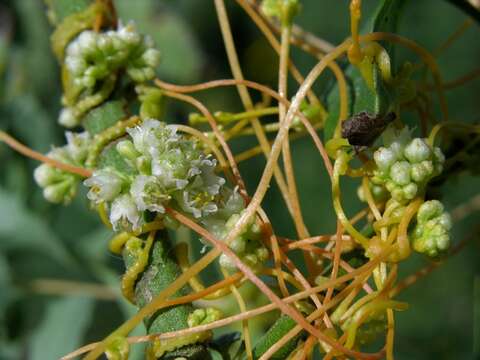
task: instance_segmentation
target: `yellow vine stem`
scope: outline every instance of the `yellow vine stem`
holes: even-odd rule
[[[257,212],[262,222],[263,235],[264,243],[270,242],[270,247],[272,251],[274,260],[274,266],[276,270],[277,278],[280,288],[281,292],[284,297],[288,296],[289,294],[283,275],[283,272],[281,268],[281,253],[279,248],[278,239],[274,232],[270,221],[265,211],[260,207]]]
[[[435,125],[431,131],[427,140],[430,146],[434,146],[436,137],[440,130],[450,127],[454,128],[465,129],[463,130],[469,131],[473,133],[480,133],[480,125],[474,125],[457,122],[450,121],[448,122],[444,122],[440,124]]]
[[[439,47],[432,52],[433,56],[438,57],[443,53],[457,40],[472,26],[474,22],[472,18],[466,18],[460,25]]]
[[[422,198],[416,198],[406,208],[401,221],[398,227],[398,233],[396,245],[396,252],[393,256],[394,261],[397,262],[404,259],[408,257],[411,251],[410,246],[410,241],[408,237],[408,227],[413,217],[417,212],[418,209],[421,205],[424,202]]]
[[[329,309],[338,304],[349,292],[360,284],[366,281],[366,277],[365,273],[371,271],[378,262],[376,258],[364,266],[369,265],[367,270],[359,274],[358,278],[350,284],[344,289],[327,304],[316,310],[307,317],[307,321],[312,321],[321,316]],[[340,353],[359,359],[379,359],[383,357],[383,353],[369,354],[360,353],[355,351],[352,355],[352,351],[346,348],[327,336],[328,339],[327,344]],[[259,360],[267,360],[277,351],[295,336],[296,336],[301,329],[301,327],[297,325],[272,346],[270,349],[265,352]],[[382,260],[392,249],[388,249],[377,258]],[[333,286],[332,281],[329,281],[328,286]],[[336,280],[343,278],[341,277]]]
[[[149,307],[151,313],[164,308],[191,302],[201,298],[211,293],[232,283],[239,281],[243,276],[240,272],[233,275],[227,280],[223,280],[202,291],[185,296],[169,300],[164,300],[186,284],[185,275],[181,275],[182,281],[177,279],[159,294],[154,300],[157,307],[148,304],[138,312],[148,317],[148,312],[145,308]],[[167,339],[172,337],[181,336],[213,329],[228,325],[241,320],[254,317],[276,309],[277,305],[272,303],[244,313],[232,316],[207,324],[168,333],[158,334],[152,334],[144,336],[130,337],[128,342],[133,343],[150,341],[154,339]],[[346,282],[365,273],[371,271],[374,266],[388,256],[392,249],[388,249],[370,262],[365,264],[349,273],[337,278],[335,281],[328,281],[318,286],[295,294],[283,299],[286,303],[291,303],[308,297],[313,294],[326,290],[330,286],[335,286]],[[63,357],[62,360],[68,360],[89,351],[100,351],[97,356],[101,355],[104,344],[107,340],[106,338],[103,342],[93,343],[85,346]],[[111,334],[109,337],[115,338],[115,336],[125,336],[128,328],[133,329],[135,326],[134,318],[138,320],[137,325],[142,319],[138,314],[126,322],[115,332],[121,335]],[[359,281],[355,281],[350,284],[335,297],[335,302],[329,304],[329,308],[334,306],[344,298],[346,293],[359,285]],[[202,266],[212,257],[218,255],[215,248],[207,254],[190,268],[189,271],[193,268]],[[196,274],[202,270],[195,269]],[[156,301],[161,296],[162,301]]]
[[[289,135],[288,133],[282,146],[282,152],[284,168],[287,182],[287,188],[292,208],[292,215],[297,233],[300,239],[310,237],[310,235],[304,221],[301,209],[291,156]],[[291,28],[289,25],[282,24],[282,28],[278,79],[278,92],[280,97],[288,100],[288,88],[287,84]],[[318,270],[316,264],[316,260],[314,255],[307,252],[303,252],[304,257],[308,272],[312,277],[316,276]],[[283,103],[279,103],[279,125],[284,121],[286,113],[286,108]]]
[[[275,36],[270,29],[265,20],[252,6],[247,0],[236,0],[237,4],[240,5],[262,33],[275,51],[280,55],[280,44]],[[288,67],[293,77],[299,84],[303,83],[304,79],[299,71],[290,59],[288,61]],[[323,105],[314,93],[313,91],[308,91],[307,96],[311,103],[319,106],[323,115],[323,116],[327,113]]]
[[[308,231],[304,223],[299,202],[297,189],[292,162],[289,141],[289,136],[287,135],[283,144],[282,153],[289,194],[292,204],[293,214],[298,235],[302,238],[309,237]],[[287,84],[288,76],[289,51],[291,28],[290,26],[282,25],[281,45],[279,62],[278,85],[278,92],[280,97],[288,99],[288,88]],[[284,121],[286,113],[286,107],[283,102],[279,104],[279,121],[280,125]]]
[[[306,331],[332,346],[337,347],[349,355],[357,354],[344,347],[339,346],[333,340],[306,321],[299,311],[288,305],[281,299],[259,278],[255,274],[250,268],[243,263],[240,259],[228,246],[228,241],[223,242],[216,239],[206,230],[182,214],[168,207],[166,210],[168,214],[184,225],[193,230],[213,244],[217,249],[221,250],[223,254],[225,254],[235,263],[236,267],[269,298],[271,302],[276,304],[282,312],[290,317],[298,323],[299,327],[305,329]]]
[[[341,259],[342,247],[342,240],[343,228],[341,222],[337,219],[337,227],[335,245],[335,250],[333,259],[332,263],[333,263],[330,279],[333,280],[337,277]],[[334,288],[330,286],[327,290],[324,301],[324,304],[328,304],[333,294]],[[331,325],[327,327],[332,327]]]
[[[393,352],[394,340],[394,328],[395,324],[394,315],[393,309],[389,308],[387,310],[387,327],[386,348],[386,359],[389,360],[394,360]]]
[[[281,276],[287,281],[300,291],[304,291],[304,288],[300,282],[293,276],[289,273],[282,270],[281,270],[283,274]],[[260,271],[261,275],[266,275],[273,276],[278,278],[280,275],[278,274],[278,270],[274,268],[265,268]]]
[[[227,243],[239,235],[249,223],[251,218],[256,211],[266,193],[270,181],[273,174],[273,169],[281,150],[281,146],[295,115],[299,110],[302,101],[315,80],[323,71],[329,62],[344,54],[350,43],[348,39],[329,53],[313,68],[296,94],[287,113],[286,118],[279,131],[274,142],[258,187],[254,196],[234,228],[230,231],[225,240]],[[141,309],[136,315],[125,322],[100,343],[86,356],[85,360],[93,360],[102,354],[110,341],[118,336],[124,336],[140,323],[144,317],[154,313],[159,306],[170,296],[187,283],[190,277],[197,274],[207,266],[220,254],[220,250],[215,248],[190,267],[188,271],[182,274],[164,290],[159,294],[148,304]],[[290,308],[286,307],[287,306],[274,294],[277,303],[282,311],[289,315]],[[314,335],[319,335],[324,339],[327,337],[313,328]],[[300,315],[303,326],[306,322],[300,314],[296,313],[294,319]],[[312,329],[311,325],[306,323],[310,330]],[[328,337],[327,342],[333,342]],[[267,287],[268,292],[272,291]]]
[[[340,175],[345,172],[345,171],[348,166],[349,156],[343,150],[337,150],[341,153],[336,160],[334,166],[334,174],[332,182],[332,189],[333,203],[335,211],[337,215],[338,219],[346,230],[354,239],[356,241],[364,247],[365,249],[368,248],[369,240],[357,230],[354,227],[349,221],[347,217],[344,212],[343,208],[341,204],[340,193]]]
[[[102,202],[98,204],[96,208],[99,215],[100,219],[105,226],[109,229],[112,229],[112,226],[109,219],[107,212],[107,204],[104,202]]]
[[[123,136],[126,134],[128,128],[130,128],[136,125],[142,120],[137,116],[133,116],[128,119],[118,122],[112,126],[106,129],[100,133],[95,135],[92,140],[91,144],[89,147],[88,155],[85,163],[88,168],[92,168],[95,167],[98,155],[99,155],[103,148],[114,140]]]
[[[47,164],[52,167],[74,174],[78,175],[85,178],[89,177],[93,174],[90,170],[80,167],[75,166],[65,163],[58,161],[40,153],[33,150],[26,146],[22,144],[12,137],[3,131],[0,130],[0,142],[3,142],[16,151],[27,157],[41,162]]]
[[[245,318],[242,322],[242,329],[243,339],[245,346],[245,352],[248,360],[253,360],[251,334],[249,326],[249,320]],[[243,313],[247,311],[246,305],[244,300],[242,296],[235,285],[233,283],[230,288],[237,302],[239,309],[240,313]],[[228,276],[227,270],[221,269],[222,274],[226,279]]]
[[[109,242],[109,249],[113,254],[120,255],[122,254],[122,251],[127,241],[131,238],[131,234],[127,232],[123,232],[114,236]]]
[[[153,245],[155,238],[156,231],[154,230],[149,233],[143,249],[139,253],[134,264],[128,268],[123,277],[122,276],[121,287],[122,293],[127,300],[134,304],[136,303],[135,298],[135,284],[138,277],[144,270],[148,263],[150,251]],[[134,239],[139,239],[132,236],[129,240]]]
[[[231,70],[233,75],[236,80],[244,80],[244,78],[240,65],[234,43],[227,14],[223,0],[214,0],[215,7],[217,14],[226,51]],[[250,122],[255,132],[266,158],[268,158],[270,153],[270,145],[258,118],[251,118]],[[288,196],[288,191],[286,183],[280,168],[276,162],[274,168],[275,179],[280,189],[282,195],[289,211],[293,215],[292,205]],[[254,110],[253,103],[247,88],[243,85],[237,85],[237,90],[244,107],[248,111]],[[248,122],[244,122],[245,126]]]
[[[350,62],[355,65],[360,63],[363,59],[363,55],[362,51],[360,47],[359,34],[359,23],[361,16],[361,0],[351,0],[349,10],[350,8],[350,23],[352,38],[352,43],[348,51],[348,57]]]
[[[280,54],[281,52],[281,45],[263,20],[252,8],[246,0],[237,0],[237,3],[244,9],[254,22],[275,51]],[[337,64],[333,61],[328,63],[328,67],[332,70],[336,78],[338,84],[339,90],[340,105],[339,122],[346,119],[348,112],[348,98],[346,81],[343,72]],[[310,99],[313,103],[321,105],[317,101],[315,102]],[[326,113],[322,106],[322,113]],[[307,98],[311,92],[310,91],[307,94]],[[318,58],[321,59],[323,55]],[[295,76],[294,72],[291,73]]]
[[[200,91],[222,86],[229,86],[241,84],[250,88],[255,89],[276,99],[277,101],[282,102],[290,109],[291,103],[287,100],[279,96],[275,91],[268,87],[252,81],[245,80],[225,79],[215,80],[200,84],[182,86],[180,85],[169,84],[158,79],[155,79],[155,83],[158,87],[180,93],[184,93]],[[314,128],[304,114],[300,110],[299,112],[299,106],[294,110],[295,116],[299,117],[315,144],[320,153],[328,173],[331,178],[333,170],[329,157],[319,137]],[[328,60],[327,65],[330,64],[331,60]]]
[[[190,268],[190,264],[188,258],[188,245],[182,242],[176,245],[174,249],[175,254],[178,264],[183,272],[185,272]],[[231,293],[231,287],[224,287],[219,289],[213,293],[209,294],[201,299],[206,300],[215,300],[223,297]],[[188,282],[191,287],[195,292],[199,292],[205,290],[205,287],[202,283],[198,276],[195,275],[190,278]]]

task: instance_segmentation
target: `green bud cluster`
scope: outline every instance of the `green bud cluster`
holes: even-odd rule
[[[76,194],[80,180],[80,176],[53,167],[47,164],[42,164],[35,169],[34,174],[34,178],[38,185],[43,188],[43,194],[46,199],[53,203],[61,203],[66,204],[70,203]],[[67,145],[61,147],[54,148],[46,155],[49,157],[63,163],[82,167],[85,162],[89,145],[92,140],[87,132],[79,133],[66,132]]]
[[[419,138],[410,139],[409,130],[404,130],[399,136],[386,147],[379,148],[374,154],[374,158],[376,166],[371,182],[376,185],[384,186],[389,192],[392,198],[401,203],[406,203],[411,200],[424,191],[426,185],[431,178],[440,174],[443,168],[443,164],[445,159],[443,154],[439,148],[430,146],[425,139]]]
[[[165,215],[165,205],[170,206],[195,219],[213,233],[216,238],[222,240],[234,226],[244,208],[244,202],[236,190],[232,190],[225,185],[225,180],[215,174],[216,160],[209,155],[205,155],[197,142],[178,134],[174,125],[169,125],[154,119],[147,119],[138,126],[126,130],[130,137],[115,144],[117,151],[133,170],[133,174],[125,174],[108,167],[96,170],[84,183],[90,189],[87,196],[94,203],[106,203],[109,208],[109,218],[114,229],[130,231],[139,229],[145,222],[147,213],[153,213],[164,217],[166,226],[174,226],[174,222]],[[259,241],[259,231],[253,223],[235,240],[230,245],[233,251],[252,267],[261,265],[269,255]],[[225,267],[232,269],[234,265],[221,257],[220,262],[225,262]]]
[[[222,312],[216,308],[210,307],[202,308],[196,309],[191,313],[189,314],[187,322],[189,327],[193,327],[210,323],[222,319]]]
[[[240,235],[235,238],[230,242],[229,247],[238,255],[241,260],[251,268],[255,270],[260,270],[263,264],[268,258],[269,254],[267,249],[263,246],[260,240],[261,232],[259,226],[255,222],[251,222]],[[203,221],[205,225],[218,239],[224,239],[233,228],[239,219],[244,208],[242,199],[235,191],[229,200],[229,204],[226,204],[224,211],[210,216]],[[225,254],[221,254],[219,260],[220,265],[225,269],[232,272],[236,271],[237,267],[231,258]]]
[[[74,127],[80,123],[82,115],[91,108],[104,101],[113,90],[115,82],[115,74],[124,69],[126,75],[135,83],[143,83],[155,77],[155,68],[159,65],[160,53],[154,46],[153,41],[150,37],[139,34],[132,23],[125,25],[120,25],[116,31],[98,32],[90,30],[83,31],[66,47],[65,66],[71,79],[73,95],[65,96],[63,101],[65,106],[60,113],[59,120],[60,124],[67,127]],[[80,93],[84,97],[80,100],[73,101]]]
[[[449,231],[452,226],[450,215],[444,211],[444,208],[440,201],[436,200],[431,200],[423,203],[420,207],[417,213],[417,223],[412,233],[412,240],[414,251],[425,254],[430,257],[436,257],[442,254],[449,248],[450,242]]]
[[[155,69],[158,65],[160,58],[159,51],[153,48],[153,41],[150,37],[140,35],[136,30],[132,22],[124,26],[120,24],[116,31],[110,31],[99,33],[89,30],[83,31],[75,40],[70,43],[66,49],[65,65],[73,77],[74,84],[81,88],[93,88],[99,80],[105,79],[111,73],[123,68],[133,81],[139,83],[152,79],[155,75]]]

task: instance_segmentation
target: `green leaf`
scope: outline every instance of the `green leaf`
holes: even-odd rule
[[[87,113],[88,114],[84,117],[83,124],[85,128],[91,135],[95,135],[112,126],[122,119],[126,117],[126,113],[124,109],[125,103],[126,102],[119,100],[115,101],[111,101],[107,102],[96,108]]]
[[[253,353],[253,358],[258,359],[269,349],[293,328],[298,324],[287,315],[281,315],[280,317],[257,343],[254,348]],[[301,333],[298,334],[290,340],[269,358],[275,360],[283,360],[287,358],[294,349]]]
[[[60,264],[71,264],[75,262],[57,237],[43,220],[42,218],[29,210],[20,202],[19,198],[3,189],[0,189],[0,221],[0,249],[4,250],[15,249],[33,249],[48,255]]]
[[[374,65],[373,77],[374,87],[372,90],[366,83],[362,75],[357,67],[350,64],[345,68],[345,75],[347,83],[347,91],[349,99],[348,108],[349,111],[348,116],[363,111],[368,111],[375,114],[385,110],[389,106],[388,102],[391,100],[380,77],[378,67]],[[378,6],[362,28],[362,33],[379,32],[395,32],[402,8],[406,0],[384,0],[379,2]],[[337,84],[327,93],[327,102],[329,113],[325,123],[324,134],[325,141],[332,138],[339,119],[339,113],[340,101]],[[382,44],[389,54],[393,65],[393,47],[389,44]]]
[[[44,0],[49,8],[51,16],[54,20],[54,22],[58,24],[60,22],[66,17],[74,13],[79,12],[85,9],[93,0]]]
[[[29,359],[34,360],[57,359],[81,346],[84,335],[92,319],[94,307],[94,300],[90,298],[76,297],[68,297],[62,299],[54,300],[49,303],[43,320],[39,327],[35,332],[31,341]]]

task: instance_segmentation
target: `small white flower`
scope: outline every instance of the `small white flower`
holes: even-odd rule
[[[42,187],[45,187],[57,181],[63,177],[52,167],[46,164],[41,164],[41,165],[37,167],[34,171],[34,178],[37,184]]]
[[[58,120],[59,124],[68,128],[71,128],[77,126],[79,122],[79,120],[75,115],[73,109],[66,107],[68,108],[63,108],[60,113]]]
[[[141,228],[142,221],[141,214],[136,205],[133,198],[129,194],[125,194],[116,198],[113,202],[110,211],[110,216],[109,218],[114,230],[122,229],[127,230],[133,229],[134,230]]]
[[[160,129],[162,123],[153,119],[146,119],[141,125],[130,128],[126,130],[131,137],[136,150],[145,155],[149,155],[151,147],[156,145],[157,139],[155,135],[156,131]]]
[[[117,30],[116,34],[120,40],[124,41],[126,43],[131,46],[140,43],[141,39],[141,35],[136,31],[135,25],[133,22],[129,22],[128,24],[124,26],[120,23]]]
[[[432,152],[429,146],[424,139],[419,138],[415,138],[405,147],[404,152],[405,157],[412,163],[417,163],[426,160],[430,158],[432,154]]]
[[[84,31],[77,37],[76,41],[77,41],[80,48],[85,54],[86,50],[88,52],[94,51],[97,47],[97,39],[99,35],[98,36],[96,32],[89,30],[85,30],[87,31]]]
[[[164,190],[156,177],[152,176],[139,175],[135,179],[130,189],[130,192],[139,210],[143,211],[148,210],[154,212],[164,213],[165,209],[162,203],[169,200],[170,196]]]
[[[116,173],[108,169],[101,169],[94,172],[92,177],[89,178],[84,181],[84,185],[91,188],[87,195],[88,199],[96,203],[113,200],[121,191],[123,181]]]
[[[395,153],[391,150],[383,147],[380,147],[374,154],[374,159],[379,169],[386,171],[390,168],[397,159],[397,157]]]
[[[74,160],[78,163],[83,163],[87,156],[88,152],[88,148],[90,144],[90,134],[86,131],[79,133],[75,133],[68,131],[65,134],[67,141],[66,149],[70,156]]]
[[[390,177],[396,184],[401,185],[407,185],[410,181],[410,171],[411,167],[409,163],[406,161],[401,161],[394,164],[393,164],[390,170]]]
[[[146,64],[152,68],[153,68],[157,67],[160,61],[160,53],[157,49],[149,48],[143,53],[142,58]]]

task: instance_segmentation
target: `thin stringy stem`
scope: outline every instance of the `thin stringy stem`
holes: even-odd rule
[[[60,162],[33,150],[26,146],[22,144],[12,137],[6,133],[0,130],[0,140],[16,151],[27,157],[34,159],[47,164],[55,168],[74,174],[81,176],[86,178],[92,176],[92,171],[88,169],[83,168]]]

